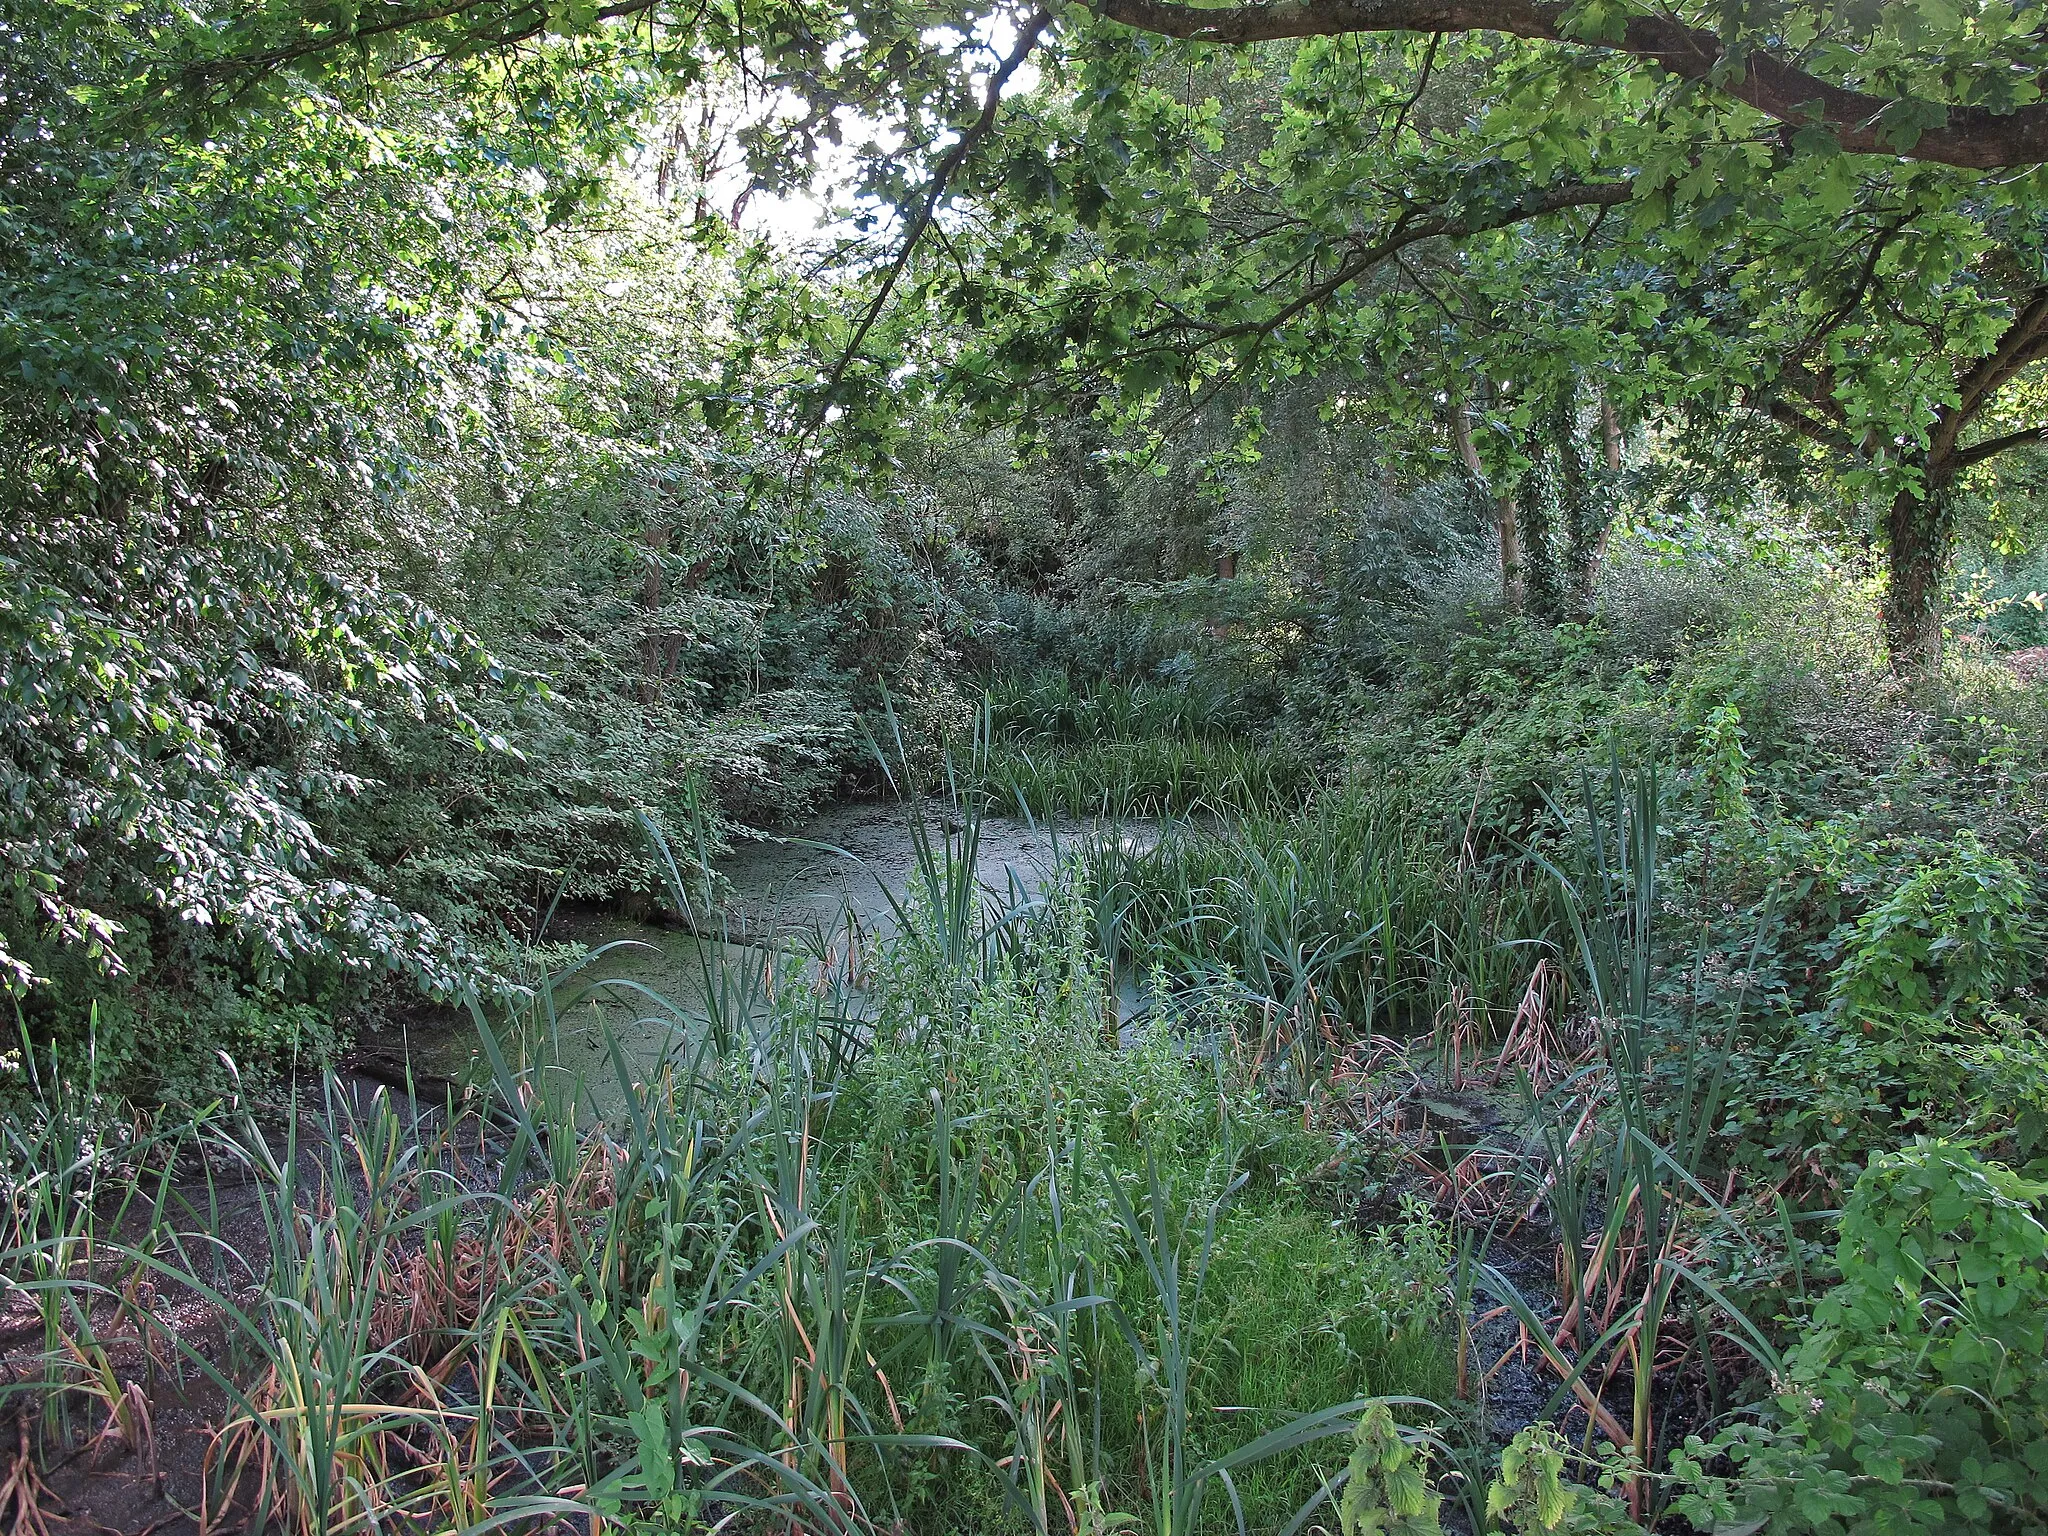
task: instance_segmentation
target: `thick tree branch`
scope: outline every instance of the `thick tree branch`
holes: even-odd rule
[[[2034,359],[2048,326],[2048,287],[2034,292],[2001,336],[1998,345],[1958,380],[1959,404],[1956,415],[1966,420],[1980,405]]]
[[[1174,0],[1086,0],[1099,15],[1148,33],[1227,44],[1357,33],[1407,32],[1437,34],[1483,31],[1612,51],[1654,62],[1681,79],[1706,83],[1787,126],[1817,125],[1831,130],[1845,149],[1976,169],[2048,163],[2048,104],[2029,104],[2001,113],[1979,106],[1876,96],[1835,85],[1761,49],[1734,54],[1718,35],[1663,15],[1630,16],[1617,37],[1592,39],[1567,31],[1570,6],[1557,0],[1289,0],[1211,7]],[[262,72],[380,36],[461,18],[468,45],[487,47],[532,38],[554,25],[553,8],[534,0],[431,0],[417,6],[385,6],[340,26],[308,27],[273,45],[191,66],[188,81]],[[614,20],[656,13],[662,0],[610,0],[597,8],[597,19]]]
[[[2025,446],[2048,444],[2048,426],[2037,426],[2001,435],[1963,448],[1954,453],[1950,462],[1958,469],[1968,468],[2009,450]]]
[[[1752,51],[1715,77],[1730,55],[1719,36],[1663,16],[1631,16],[1618,38],[1593,40],[1566,33],[1567,5],[1543,0],[1272,0],[1268,3],[1209,8],[1164,0],[1089,0],[1094,11],[1110,20],[1156,35],[1238,45],[1278,39],[1380,32],[1446,33],[1483,31],[1606,49],[1655,62],[1680,79],[1704,82],[1788,126],[1816,125],[1830,129],[1848,152],[1885,154],[1979,170],[2048,161],[2048,105],[2027,105],[2002,114],[1980,107],[1877,97],[1832,84],[1762,51]],[[1904,125],[1924,122],[1931,105],[1942,119],[1914,136]]]

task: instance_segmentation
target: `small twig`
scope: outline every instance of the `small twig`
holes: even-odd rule
[[[964,131],[940,163],[896,253],[854,333],[829,372],[822,393],[827,398],[842,379],[886,305],[924,233],[933,220],[950,181],[973,148],[992,130],[998,118],[1003,89],[1035,48],[1053,18],[1050,9],[1040,8],[1024,24],[1016,45],[989,80],[980,115]]]
[[[1440,32],[1431,34],[1415,91],[1402,105],[1397,113],[1388,135],[1390,141],[1396,140],[1405,123],[1408,113],[1418,105],[1429,86],[1442,36]],[[1362,40],[1359,45],[1362,52]]]

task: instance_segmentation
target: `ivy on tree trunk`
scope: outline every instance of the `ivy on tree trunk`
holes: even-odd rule
[[[1942,590],[1949,547],[1952,541],[1956,475],[1952,466],[1928,466],[1924,487],[1903,487],[1894,496],[1887,511],[1887,591],[1883,613],[1887,646],[1894,671],[1911,675],[1927,674],[1940,666],[1943,648]]]

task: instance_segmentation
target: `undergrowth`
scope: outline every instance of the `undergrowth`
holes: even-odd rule
[[[1464,606],[1411,616],[1419,635],[1358,670],[1339,762],[1311,773],[1257,737],[1223,691],[1034,676],[993,689],[948,822],[913,819],[914,871],[879,947],[715,948],[694,998],[662,998],[584,969],[537,988],[529,1015],[477,1021],[489,1071],[435,1114],[330,1087],[283,1126],[258,1124],[236,1096],[199,1115],[137,1114],[66,1057],[25,1052],[9,1115],[0,1282],[9,1370],[0,1403],[20,1436],[0,1515],[35,1531],[66,1455],[153,1454],[151,1402],[205,1382],[221,1407],[197,1486],[206,1525],[435,1532],[591,1518],[625,1531],[1108,1532],[1857,1530],[2022,1532],[2048,1510],[2037,1359],[2048,1320],[2048,1053],[2041,1045],[2048,928],[2039,917],[2043,700],[2019,678],[1966,658],[1939,687],[1905,692],[1879,674],[1857,596],[1805,572],[1758,579],[1737,604],[1640,566],[1584,624],[1547,629]],[[981,815],[1023,799],[1026,809],[1167,817],[1058,829],[1059,867],[994,892],[974,875]],[[581,988],[613,1030],[599,1082],[558,1066],[562,1013]],[[1115,754],[1177,762],[1184,777],[1111,774]]]
[[[1032,1531],[1118,1528],[1128,1515],[1159,1531],[1277,1530],[1324,1491],[1363,1399],[1449,1397],[1441,1228],[1421,1214],[1402,1230],[1360,1231],[1339,1218],[1316,1174],[1331,1148],[1219,1056],[1160,1021],[1119,1047],[1109,982],[1073,896],[977,927],[965,947],[935,944],[930,905],[876,962],[888,978],[876,1010],[860,1013],[844,973],[806,976],[794,961],[736,949],[731,965],[767,968],[729,984],[689,1027],[663,1002],[608,986],[619,1027],[605,1097],[551,1065],[556,988],[509,1034],[483,1028],[486,1116],[408,1117],[384,1094],[361,1106],[337,1086],[279,1130],[230,1112],[133,1138],[88,1137],[68,1171],[9,1181],[5,1295],[43,1308],[41,1342],[16,1351],[0,1410],[39,1413],[37,1439],[54,1451],[85,1433],[142,1450],[149,1434],[124,1385],[145,1359],[187,1384],[209,1379],[226,1402],[201,1481],[203,1525],[260,1520],[292,1530],[447,1529],[588,1511],[624,1529],[768,1528]],[[53,1083],[40,1143],[19,1166],[51,1171],[53,1150],[121,1117]],[[254,1190],[253,1233],[226,1235],[202,1216],[226,1180]],[[221,1332],[154,1322],[133,1308],[139,1289],[201,1307]],[[139,1166],[161,1169],[137,1220],[95,1215]],[[667,1052],[619,1043],[651,1012],[664,1018]]]

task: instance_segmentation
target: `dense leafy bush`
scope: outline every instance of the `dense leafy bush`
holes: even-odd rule
[[[1959,835],[1947,857],[1918,868],[1899,888],[1856,920],[1847,936],[1830,995],[1846,1022],[1871,1030],[1922,1014],[1979,1016],[2035,973],[2042,959],[2042,932],[2034,916],[2031,883],[2012,860],[1988,853],[1968,829]]]
[[[530,211],[546,180],[489,114],[437,125],[401,108],[389,128],[393,155],[441,145],[439,177],[396,176],[344,115],[322,108],[226,125],[206,142],[139,129],[99,98],[123,73],[127,18],[61,8],[4,29],[9,56],[0,147],[0,373],[0,473],[6,509],[0,549],[0,844],[6,865],[0,968],[39,1030],[79,1016],[85,997],[56,998],[37,979],[84,980],[56,951],[83,952],[106,977],[235,962],[259,988],[275,989],[294,967],[398,968],[428,991],[451,996],[477,977],[469,944],[330,860],[317,808],[364,788],[342,755],[397,728],[493,755],[508,751],[473,707],[504,675],[468,629],[348,557],[398,530],[392,510],[409,462],[444,441],[457,424],[438,408],[475,354],[466,344],[422,354],[409,326],[463,331],[469,296],[453,276],[479,249],[479,230]],[[131,1042],[107,1038],[109,1070]]]
[[[2048,1342],[2048,1232],[2041,1219],[2048,1186],[2027,1181],[1953,1143],[1925,1141],[1871,1159],[1842,1213],[1836,1262],[1840,1278],[1816,1303],[1774,1389],[1766,1422],[1725,1432],[1710,1448],[1692,1443],[1695,1458],[1709,1449],[1731,1457],[1738,1472],[1733,1482],[1705,1478],[1694,1460],[1691,1472],[1708,1486],[1690,1506],[1700,1520],[1763,1518],[1773,1531],[1987,1532],[2032,1529],[2048,1512],[2048,1387],[2038,1366]]]
[[[641,822],[706,828],[798,816],[837,790],[861,754],[853,716],[888,684],[928,736],[966,719],[965,694],[950,682],[967,554],[943,518],[915,533],[897,516],[902,486],[784,485],[774,450],[708,419],[705,395],[743,404],[762,379],[728,371],[722,323],[740,285],[741,255],[634,186],[602,176],[646,102],[633,71],[589,54],[557,79],[561,106],[540,133],[517,100],[454,71],[390,82],[368,120],[346,82],[279,82],[290,107],[192,123],[130,67],[159,15],[57,8],[0,21],[10,64],[0,96],[0,372],[15,382],[0,396],[0,648],[0,974],[37,1035],[81,1047],[88,1003],[106,1002],[102,1060],[115,1076],[134,1044],[114,1022],[143,1009],[182,1015],[172,1040],[253,1060],[297,1028],[283,993],[316,973],[331,1044],[377,1000],[498,989],[523,970],[519,950],[552,900],[650,900],[662,887]],[[239,977],[249,1008],[219,1011],[199,975]],[[538,77],[566,62],[551,44],[526,56]]]

